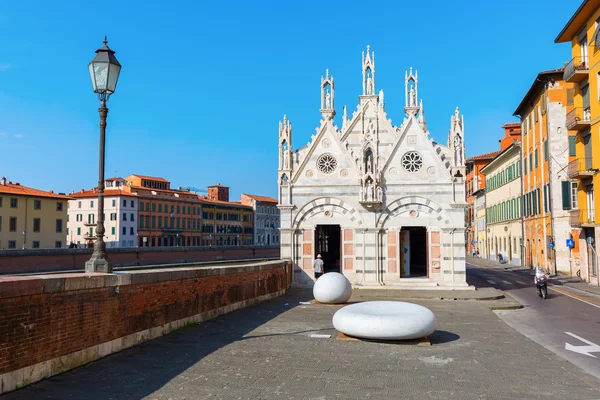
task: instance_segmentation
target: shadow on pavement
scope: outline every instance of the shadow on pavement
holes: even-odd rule
[[[433,334],[429,336],[429,339],[432,345],[443,344],[452,342],[456,341],[460,339],[460,336],[454,333],[446,331],[440,330],[436,330]]]
[[[279,315],[297,306],[300,301],[312,300],[302,292],[290,289],[285,295],[190,327],[185,328],[162,337],[109,356],[81,367],[47,379],[24,388],[1,396],[2,400],[43,399],[130,400],[143,398],[150,395],[200,361],[219,349],[237,341],[246,339],[245,335]],[[216,360],[204,360],[214,364],[214,368],[227,368]]]

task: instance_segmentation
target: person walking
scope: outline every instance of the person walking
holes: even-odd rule
[[[318,254],[316,259],[313,262],[315,279],[319,279],[318,278],[323,275],[323,266],[324,264],[322,258],[320,254]]]

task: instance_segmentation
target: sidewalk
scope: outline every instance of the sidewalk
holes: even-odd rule
[[[556,285],[560,285],[573,288],[600,297],[600,287],[595,286],[582,281],[576,277],[571,277],[560,274],[551,278],[550,282]],[[534,273],[532,269],[506,263],[507,264],[502,264],[494,260],[479,258],[468,255],[466,261],[467,263],[475,266],[484,267],[503,268],[506,270],[527,272],[533,277]]]

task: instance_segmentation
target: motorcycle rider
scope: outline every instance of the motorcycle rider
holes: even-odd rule
[[[536,267],[534,279],[534,284],[536,284],[537,286],[538,280],[539,279],[545,279],[546,277],[546,276],[543,270],[539,265],[538,267]]]

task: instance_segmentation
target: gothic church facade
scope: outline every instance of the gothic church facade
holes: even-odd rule
[[[335,108],[335,82],[328,70],[321,80],[321,121],[309,144],[294,151],[292,147],[292,125],[285,115],[279,126],[278,208],[281,212],[281,258],[292,259],[294,267],[293,283],[297,286],[311,286],[314,280],[312,263],[317,254],[321,254],[325,265],[325,272],[336,271],[344,274],[355,287],[382,287],[449,289],[467,289],[465,263],[465,175],[464,120],[457,108],[450,121],[450,129],[446,146],[435,142],[427,128],[422,103],[418,91],[418,74],[411,69],[405,73],[405,115],[400,126],[394,126],[385,111],[383,89],[376,93],[375,55],[368,46],[362,57],[362,90],[356,110],[349,117],[345,106],[341,129],[334,124]]]

